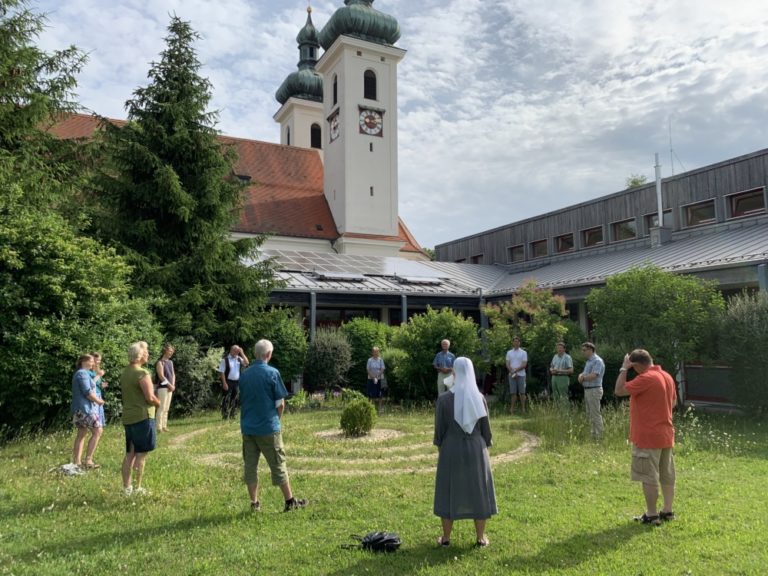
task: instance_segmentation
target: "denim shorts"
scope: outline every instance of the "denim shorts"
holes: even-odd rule
[[[135,453],[144,453],[153,451],[156,446],[156,423],[154,418],[149,418],[136,423],[128,425],[124,425],[126,453],[133,451]]]
[[[523,395],[526,394],[526,379],[524,375],[518,376],[512,376],[511,373],[508,377],[509,391],[511,395],[519,394]]]

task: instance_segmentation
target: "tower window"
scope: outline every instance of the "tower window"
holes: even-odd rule
[[[364,99],[377,100],[377,81],[376,76],[374,71],[370,70],[366,70],[364,74]]]
[[[369,151],[372,152],[373,152],[373,143],[371,143],[373,142],[369,143]]]
[[[373,197],[374,195],[374,188],[372,185],[370,188],[370,196]]]
[[[308,50],[310,59],[314,59],[315,57],[315,48],[313,47],[309,47]]]
[[[311,127],[311,148],[322,149],[322,138],[321,127],[317,123],[313,123]]]
[[[291,144],[291,138],[290,127],[287,127],[286,130],[286,143],[289,147]]]
[[[337,75],[334,75],[333,80],[333,105],[336,105],[338,102],[338,79]]]

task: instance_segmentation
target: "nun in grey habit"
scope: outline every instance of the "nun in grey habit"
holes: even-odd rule
[[[436,403],[434,442],[439,451],[435,486],[434,513],[442,519],[442,536],[437,540],[440,546],[449,546],[454,519],[474,519],[477,546],[488,546],[488,540],[485,531],[486,520],[497,513],[496,501],[488,451],[492,439],[486,400],[477,388],[473,364],[469,358],[461,357],[454,361],[454,382],[449,391],[441,394]]]

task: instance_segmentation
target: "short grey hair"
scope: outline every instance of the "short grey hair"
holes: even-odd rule
[[[272,342],[266,339],[260,339],[254,346],[254,356],[259,360],[264,360],[272,353],[274,348]]]
[[[139,341],[130,345],[128,352],[128,358],[130,363],[134,363],[138,361],[142,355],[144,351],[148,350],[148,344],[144,341]]]

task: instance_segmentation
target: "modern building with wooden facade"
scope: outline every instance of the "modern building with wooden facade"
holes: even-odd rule
[[[716,281],[724,292],[766,286],[766,263],[768,259],[768,215],[766,211],[766,187],[768,183],[768,153],[766,149],[660,180],[663,214],[662,227],[658,226],[658,203],[655,183],[646,184],[439,245],[435,250],[437,261],[496,266],[507,270],[504,279],[483,291],[490,300],[510,296],[526,279],[534,279],[539,286],[552,288],[566,297],[573,315],[584,319],[583,299],[592,288],[604,284],[606,277],[649,262],[669,271],[693,274]]]

